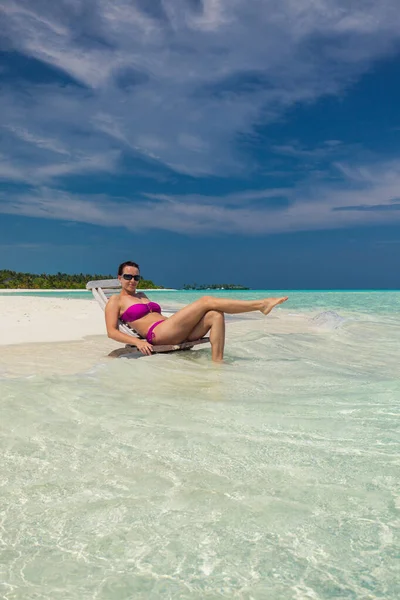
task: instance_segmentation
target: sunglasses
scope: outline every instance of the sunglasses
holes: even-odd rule
[[[122,278],[127,281],[131,281],[133,278],[135,281],[139,281],[141,280],[141,276],[139,275],[124,274],[123,273]]]

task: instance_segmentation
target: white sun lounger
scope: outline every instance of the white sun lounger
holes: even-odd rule
[[[109,298],[120,291],[121,285],[118,279],[110,279],[108,280],[103,280],[91,281],[86,284],[86,289],[91,290],[94,297],[104,311]],[[196,345],[209,343],[209,337],[204,337],[196,341],[184,342],[180,344],[170,345],[153,345],[153,353],[171,352],[181,350],[189,350]],[[114,350],[109,356],[117,357],[124,356],[131,353],[140,353],[136,346],[127,344],[125,348]],[[131,336],[142,339],[138,333],[126,323],[119,320],[118,327],[120,331]]]

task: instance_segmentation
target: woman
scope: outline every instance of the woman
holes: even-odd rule
[[[212,361],[219,362],[223,360],[225,337],[225,328],[224,313],[236,314],[254,311],[261,311],[265,316],[277,305],[286,301],[288,297],[274,298],[252,301],[233,300],[204,296],[190,304],[168,318],[161,314],[161,308],[157,303],[151,302],[143,292],[137,291],[137,286],[140,279],[139,265],[131,261],[126,261],[119,266],[118,275],[122,288],[120,294],[111,297],[106,306],[105,314],[108,337],[125,344],[135,345],[144,354],[149,356],[152,352],[152,344],[162,345],[171,344],[178,344],[184,341],[193,341],[203,337],[209,332],[210,341],[212,349]],[[118,319],[122,320],[134,328],[144,339],[136,339],[119,331],[118,326]]]

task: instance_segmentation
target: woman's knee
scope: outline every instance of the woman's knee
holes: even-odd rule
[[[200,299],[200,301],[205,307],[208,311],[212,310],[213,303],[213,299],[214,300],[212,296],[202,296]]]
[[[225,318],[223,312],[216,310],[211,310],[206,313],[211,322],[223,322]]]

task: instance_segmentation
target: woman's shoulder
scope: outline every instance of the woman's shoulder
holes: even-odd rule
[[[112,307],[119,307],[120,305],[120,299],[119,295],[114,295],[110,297],[107,303],[107,306]]]

